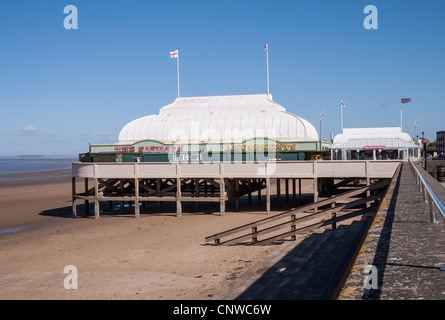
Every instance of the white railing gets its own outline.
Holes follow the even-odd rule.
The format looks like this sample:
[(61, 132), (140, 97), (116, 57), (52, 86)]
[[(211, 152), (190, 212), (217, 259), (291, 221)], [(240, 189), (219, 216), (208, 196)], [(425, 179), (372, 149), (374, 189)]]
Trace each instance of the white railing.
[[(430, 223), (437, 223), (441, 222), (436, 219), (436, 213), (437, 211), (441, 214), (444, 219), (444, 225), (445, 223), (445, 207), (421, 174), (414, 164), (409, 160), (410, 165), (413, 171), (415, 178), (416, 178), (416, 182), (419, 186), (419, 191), (421, 191), (423, 195), (423, 202), (429, 203), (430, 219)], [(438, 270), (445, 271), (445, 266), (441, 266)]]
[(445, 207), (442, 203), (438, 198), (432, 189), (426, 181), (422, 175), (410, 159), (409, 161), (415, 177), (416, 178), (416, 182), (419, 186), (419, 191), (421, 191), (423, 195), (423, 200), (425, 203), (429, 203), (430, 217), (430, 222), (438, 223), (439, 222), (436, 218), (436, 214), (437, 210), (445, 219)]
[(142, 162), (126, 163), (105, 162), (91, 163), (74, 162), (72, 166), (72, 176), (79, 178), (268, 178), (306, 178), (310, 179), (317, 178), (391, 178), (401, 161), (387, 160), (360, 160), (358, 161), (293, 161), (230, 163), (225, 162), (215, 163), (146, 163)]

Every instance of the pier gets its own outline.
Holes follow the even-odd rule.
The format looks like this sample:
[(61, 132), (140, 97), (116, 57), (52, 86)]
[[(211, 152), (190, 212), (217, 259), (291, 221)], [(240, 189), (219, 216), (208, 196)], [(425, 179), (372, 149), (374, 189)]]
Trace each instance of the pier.
[[(235, 199), (238, 208), (240, 196), (247, 195), (250, 201), (253, 192), (258, 192), (258, 197), (261, 197), (261, 190), (265, 190), (266, 205), (265, 209), (266, 213), (270, 213), (270, 193), (271, 180), (275, 179), (277, 183), (277, 197), (280, 202), (282, 190), (287, 200), (291, 195), (294, 199), (296, 194), (301, 192), (301, 179), (309, 179), (313, 182), (315, 203), (326, 194), (335, 193), (335, 188), (339, 186), (334, 180), (349, 182), (353, 180), (362, 180), (367, 186), (375, 179), (391, 178), (395, 170), (401, 161), (397, 160), (374, 161), (370, 160), (360, 161), (291, 161), (247, 162), (243, 163), (231, 162), (209, 163), (143, 163), (139, 162), (129, 163), (73, 163), (72, 172), (72, 203), (73, 215), (77, 216), (77, 203), (83, 200), (85, 212), (89, 213), (89, 203), (94, 202), (94, 218), (100, 218), (100, 203), (129, 202), (133, 204), (135, 217), (140, 217), (140, 207), (145, 201), (165, 202), (163, 201), (176, 202), (176, 212), (179, 218), (182, 214), (182, 202), (214, 202), (219, 203), (221, 216), (225, 214), (225, 203), (230, 199)], [(77, 190), (76, 184), (79, 178), (84, 180), (84, 186), (83, 191)], [(280, 186), (284, 178), (284, 191)]]

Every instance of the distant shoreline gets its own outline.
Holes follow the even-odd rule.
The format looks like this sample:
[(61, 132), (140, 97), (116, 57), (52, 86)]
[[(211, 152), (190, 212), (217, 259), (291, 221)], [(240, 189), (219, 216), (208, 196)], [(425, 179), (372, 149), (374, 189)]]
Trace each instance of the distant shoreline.
[(23, 173), (14, 174), (6, 175), (0, 175), (0, 187), (1, 183), (17, 181), (43, 180), (59, 178), (66, 177), (70, 177), (72, 172), (71, 169), (64, 169), (62, 170), (53, 170), (37, 172)]
[(6, 183), (16, 181), (23, 181), (55, 179), (55, 178), (70, 177), (72, 171), (68, 164), (77, 161), (77, 159), (69, 158), (58, 159), (54, 158), (41, 158), (37, 159), (0, 159), (0, 164), (2, 162), (13, 161), (16, 163), (21, 162), (32, 163), (33, 161), (58, 162), (67, 162), (67, 167), (55, 169), (41, 169), (37, 167), (35, 168), (29, 169), (29, 171), (19, 172), (4, 172), (0, 174), (0, 186)]
[(1, 156), (0, 154), (0, 160), (29, 160), (43, 160), (56, 159), (54, 160), (63, 159), (76, 159), (79, 157), (76, 155), (21, 155)]
[(0, 157), (0, 161), (54, 161), (61, 162), (74, 161), (78, 161), (78, 158), (61, 158), (51, 157), (45, 158), (47, 157), (41, 158), (29, 158), (9, 157)]

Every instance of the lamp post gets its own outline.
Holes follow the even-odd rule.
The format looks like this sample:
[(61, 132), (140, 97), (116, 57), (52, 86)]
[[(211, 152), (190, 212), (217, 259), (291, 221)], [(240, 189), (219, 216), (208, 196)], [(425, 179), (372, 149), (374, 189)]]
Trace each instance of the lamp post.
[(426, 172), (427, 170), (427, 159), (426, 146), (427, 148), (426, 143), (424, 137), (424, 133), (422, 130), (422, 142), (424, 150), (424, 168)]
[(418, 137), (417, 136), (417, 126), (419, 123), (418, 119), (417, 121), (416, 119), (414, 124), (415, 126), (415, 133), (414, 138)]
[(320, 114), (320, 142), (319, 140), (320, 146), (320, 151), (322, 151), (322, 119), (325, 115), (325, 113), (323, 110)]

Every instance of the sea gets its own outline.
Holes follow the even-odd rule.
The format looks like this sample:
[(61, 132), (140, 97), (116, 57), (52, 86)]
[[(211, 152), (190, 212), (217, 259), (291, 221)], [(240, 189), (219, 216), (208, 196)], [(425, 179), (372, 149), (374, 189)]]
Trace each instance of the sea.
[(59, 177), (71, 176), (72, 161), (73, 162), (77, 160), (73, 158), (33, 158), (29, 159), (17, 158), (11, 158), (7, 159), (0, 159), (0, 182), (27, 180), (54, 178)]

